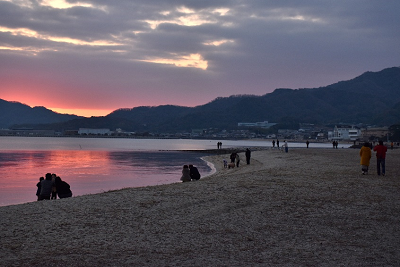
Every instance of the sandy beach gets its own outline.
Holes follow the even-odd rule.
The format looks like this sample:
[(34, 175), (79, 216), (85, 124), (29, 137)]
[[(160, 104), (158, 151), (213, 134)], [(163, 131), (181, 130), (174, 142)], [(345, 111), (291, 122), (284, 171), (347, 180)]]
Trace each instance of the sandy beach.
[(400, 149), (387, 151), (386, 176), (377, 176), (375, 152), (372, 157), (369, 174), (362, 176), (358, 149), (289, 149), (289, 153), (271, 149), (252, 152), (251, 165), (246, 165), (244, 153), (240, 153), (242, 161), (239, 168), (223, 169), (222, 158), (228, 159), (229, 155), (216, 155), (205, 158), (216, 166), (217, 172), (196, 182), (128, 189), (53, 201), (44, 201), (4, 207), (0, 207), (0, 266), (400, 266)]

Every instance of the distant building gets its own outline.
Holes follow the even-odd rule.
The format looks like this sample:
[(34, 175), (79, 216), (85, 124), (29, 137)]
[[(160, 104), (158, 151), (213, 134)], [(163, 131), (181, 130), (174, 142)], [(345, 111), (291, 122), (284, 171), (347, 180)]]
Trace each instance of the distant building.
[(389, 131), (388, 127), (375, 128), (367, 127), (367, 128), (362, 130), (362, 139), (364, 140), (368, 140), (371, 138), (379, 139), (382, 140), (386, 139), (389, 133)]
[(204, 134), (205, 130), (203, 129), (192, 129), (191, 136), (195, 137), (202, 136)]
[(253, 123), (245, 122), (238, 123), (238, 127), (253, 127), (266, 128), (270, 128), (272, 126), (278, 124), (276, 123), (270, 123), (267, 121), (263, 121), (265, 122), (257, 122)]
[(79, 128), (78, 133), (80, 135), (107, 135), (111, 134), (111, 133), (110, 129), (103, 128), (101, 129), (83, 128)]
[(331, 140), (338, 140), (353, 141), (357, 140), (361, 138), (361, 131), (359, 128), (352, 126), (335, 126), (333, 132), (331, 131), (328, 132), (328, 139)]
[(9, 135), (14, 136), (53, 136), (55, 135), (55, 131), (53, 130), (37, 130), (30, 128), (16, 128), (12, 129), (1, 129), (0, 131), (0, 135), (5, 135), (5, 136)]

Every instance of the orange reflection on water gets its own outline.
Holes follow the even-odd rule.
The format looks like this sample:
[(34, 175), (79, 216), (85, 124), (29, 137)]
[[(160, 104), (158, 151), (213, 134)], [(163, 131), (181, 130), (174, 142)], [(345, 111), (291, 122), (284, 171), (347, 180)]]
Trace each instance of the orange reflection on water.
[(113, 166), (110, 163), (109, 152), (105, 151), (76, 151), (66, 150), (64, 151), (31, 151), (25, 152), (17, 151), (4, 153), (0, 153), (0, 206), (4, 198), (8, 201), (13, 198), (18, 198), (18, 203), (33, 201), (36, 199), (36, 185), (40, 177), (48, 173), (55, 173), (70, 184), (75, 196), (90, 193), (95, 193), (102, 189), (93, 187), (93, 182), (105, 179), (111, 175)]

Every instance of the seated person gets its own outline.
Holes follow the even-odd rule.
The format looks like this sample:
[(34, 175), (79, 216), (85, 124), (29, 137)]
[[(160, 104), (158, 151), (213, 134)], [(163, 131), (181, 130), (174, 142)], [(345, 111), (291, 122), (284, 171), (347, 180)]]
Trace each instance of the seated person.
[(60, 199), (63, 198), (72, 197), (72, 193), (70, 189), (70, 185), (64, 181), (62, 181), (60, 177), (57, 176), (55, 179), (55, 183), (57, 191), (58, 196)]
[(198, 180), (202, 177), (201, 176), (196, 166), (195, 168), (193, 165), (189, 165), (190, 172), (190, 176), (192, 180)]

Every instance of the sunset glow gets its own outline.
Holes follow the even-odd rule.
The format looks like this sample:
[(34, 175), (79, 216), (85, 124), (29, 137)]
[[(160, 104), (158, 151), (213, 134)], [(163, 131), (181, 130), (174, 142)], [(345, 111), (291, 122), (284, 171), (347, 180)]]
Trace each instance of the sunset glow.
[(57, 112), (87, 116), (105, 116), (115, 109), (163, 105), (196, 106), (208, 103), (219, 97), (245, 94), (264, 95), (278, 88), (318, 88), (356, 77), (367, 71), (379, 71), (385, 68), (400, 66), (399, 19), (400, 1), (385, 2), (365, 0), (361, 6), (351, 1), (310, 1), (306, 2), (290, 1), (173, 1), (155, 0), (151, 1), (29, 0), (0, 0), (0, 99), (24, 103), (32, 107), (43, 106)]
[(76, 109), (70, 108), (72, 109), (56, 108), (47, 108), (55, 112), (63, 114), (69, 114), (81, 116), (85, 117), (98, 116), (105, 116), (111, 113), (113, 110), (92, 109)]

